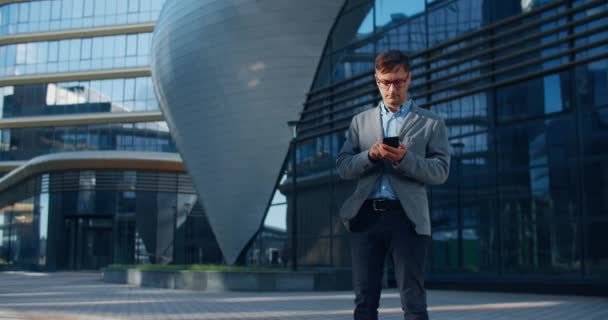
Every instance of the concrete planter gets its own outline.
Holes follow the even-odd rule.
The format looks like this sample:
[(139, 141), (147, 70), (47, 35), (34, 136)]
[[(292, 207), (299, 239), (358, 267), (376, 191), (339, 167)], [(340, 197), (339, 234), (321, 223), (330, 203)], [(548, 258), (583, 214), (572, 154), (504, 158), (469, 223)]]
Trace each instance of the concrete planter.
[(351, 288), (350, 277), (350, 272), (346, 271), (294, 272), (228, 272), (206, 271), (148, 271), (133, 269), (124, 270), (104, 269), (102, 275), (102, 280), (106, 282), (158, 288), (210, 291), (315, 291), (346, 290)]

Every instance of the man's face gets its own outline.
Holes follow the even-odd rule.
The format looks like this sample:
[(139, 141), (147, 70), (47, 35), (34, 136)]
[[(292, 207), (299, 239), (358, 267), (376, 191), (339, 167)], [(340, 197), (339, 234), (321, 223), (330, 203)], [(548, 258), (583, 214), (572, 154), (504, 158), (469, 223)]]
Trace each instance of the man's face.
[(385, 104), (394, 108), (396, 108), (405, 102), (407, 95), (407, 91), (409, 88), (411, 77), (411, 73), (405, 71), (404, 67), (400, 66), (399, 67), (389, 72), (382, 73), (377, 69), (375, 75), (377, 84)]

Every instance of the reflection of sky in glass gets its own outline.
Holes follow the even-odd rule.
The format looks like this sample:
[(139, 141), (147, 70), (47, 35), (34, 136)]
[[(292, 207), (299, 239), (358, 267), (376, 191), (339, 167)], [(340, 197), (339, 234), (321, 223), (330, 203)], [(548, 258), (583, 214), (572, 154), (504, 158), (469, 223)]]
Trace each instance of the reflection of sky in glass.
[(363, 21), (359, 28), (357, 32), (358, 35), (365, 35), (371, 33), (373, 30), (373, 9), (370, 9), (370, 10)]
[(547, 114), (562, 111), (563, 109), (562, 100), (563, 102), (562, 92), (560, 82), (560, 74), (554, 74), (549, 76), (548, 76), (543, 79), (544, 85), (544, 103), (545, 113)]
[[(402, 0), (376, 0), (375, 4), (376, 10), (376, 26), (383, 26), (391, 22), (392, 18), (391, 15), (396, 14), (402, 14), (408, 17), (424, 11), (425, 7), (424, 0), (410, 0), (406, 1)], [(374, 10), (371, 9), (361, 24), (357, 32), (358, 36), (361, 36), (369, 34), (374, 30)]]
[(281, 204), (286, 202), (287, 201), (285, 196), (279, 191), (276, 191), (273, 198), (272, 203), (273, 204)]
[(286, 230), (286, 215), (287, 205), (272, 205), (269, 209), (264, 225)]
[(425, 7), (425, 0), (410, 0), (406, 1), (400, 0), (378, 0), (375, 2), (376, 12), (376, 23), (379, 27), (387, 24), (392, 20), (391, 15), (396, 14), (402, 14), (408, 17), (424, 11)]
[(269, 226), (286, 230), (286, 213), (287, 207), (286, 202), (286, 198), (281, 192), (277, 190), (274, 195), (273, 199), (264, 223), (265, 226)]
[[(40, 204), (39, 202), (40, 210), (40, 221), (39, 228), (40, 236), (40, 240), (45, 239), (47, 239), (48, 223), (48, 212), (49, 194), (47, 193), (41, 193), (40, 196)], [(48, 176), (48, 174), (44, 176)]]

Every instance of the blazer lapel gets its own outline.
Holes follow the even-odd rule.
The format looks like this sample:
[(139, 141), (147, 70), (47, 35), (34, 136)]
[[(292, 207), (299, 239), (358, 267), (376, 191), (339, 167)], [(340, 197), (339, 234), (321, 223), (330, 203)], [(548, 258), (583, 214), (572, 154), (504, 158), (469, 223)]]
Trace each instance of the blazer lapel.
[(410, 128), (416, 123), (419, 118), (420, 120), (420, 116), (418, 112), (418, 107), (416, 106), (412, 103), (411, 109), (410, 110), (406, 116), (403, 124), (402, 127), (399, 132), (399, 136), (402, 140), (409, 128)]
[(384, 130), (383, 132), (381, 113), (381, 106), (379, 103), (376, 108), (375, 112), (369, 113), (376, 119), (371, 119), (374, 121), (371, 121), (372, 127), (372, 131), (376, 137), (376, 141), (378, 140), (382, 140), (384, 136)]

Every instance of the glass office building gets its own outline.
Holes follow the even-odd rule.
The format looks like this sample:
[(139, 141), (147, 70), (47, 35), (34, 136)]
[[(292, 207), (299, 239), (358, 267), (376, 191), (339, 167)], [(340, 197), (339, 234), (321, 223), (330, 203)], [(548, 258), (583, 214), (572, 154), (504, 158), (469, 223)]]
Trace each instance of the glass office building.
[(112, 263), (183, 263), (222, 262), (222, 257), (205, 215), (159, 109), (150, 77), (149, 61), (152, 31), (164, 0), (47, 0), (43, 1), (4, 1), (0, 8), (0, 180), (0, 264), (23, 268), (58, 269), (96, 269)]
[[(599, 0), (346, 0), (330, 31), (299, 120), (294, 160), (288, 155), (273, 199), (269, 203), (266, 222), (242, 253), (239, 264), (297, 266), (302, 269), (350, 270), (350, 245), (337, 212), (355, 184), (338, 178), (334, 163), (353, 115), (376, 106), (380, 98), (373, 77), (375, 55), (387, 49), (400, 49), (411, 55), (413, 79), (409, 94), (419, 106), (434, 111), (446, 119), (452, 151), (451, 171), (447, 183), (429, 189), (433, 238), (428, 271), (429, 283), (472, 284), (476, 283), (593, 284), (608, 284), (608, 247), (600, 236), (608, 222), (608, 4)], [(150, 79), (149, 63), (151, 34), (163, 0), (57, 0), (9, 2), (0, 6), (0, 258), (0, 263), (59, 269), (89, 269), (113, 263), (183, 263), (222, 262), (222, 255), (160, 111)]]
[(340, 180), (335, 171), (335, 161), (353, 115), (376, 106), (380, 98), (373, 76), (374, 58), (379, 52), (389, 49), (403, 50), (411, 56), (413, 78), (409, 94), (418, 105), (436, 112), (446, 120), (452, 152), (451, 172), (446, 184), (428, 189), (432, 223), (432, 244), (428, 272), (429, 283), (533, 283), (606, 284), (608, 279), (608, 247), (601, 234), (608, 226), (608, 6), (605, 1), (577, 0), (570, 1), (410, 0), (352, 0), (346, 2), (329, 36), (299, 123), (296, 153), (297, 188), (292, 192), (293, 166), (289, 161), (286, 180), (278, 187), (288, 195), (287, 203), (296, 198), (297, 210), (289, 209), (287, 228), (297, 227), (296, 233), (289, 230), (290, 244), (297, 243), (297, 262), (300, 267), (349, 268), (350, 249), (346, 232), (337, 214), (342, 203), (355, 187), (353, 182)]

